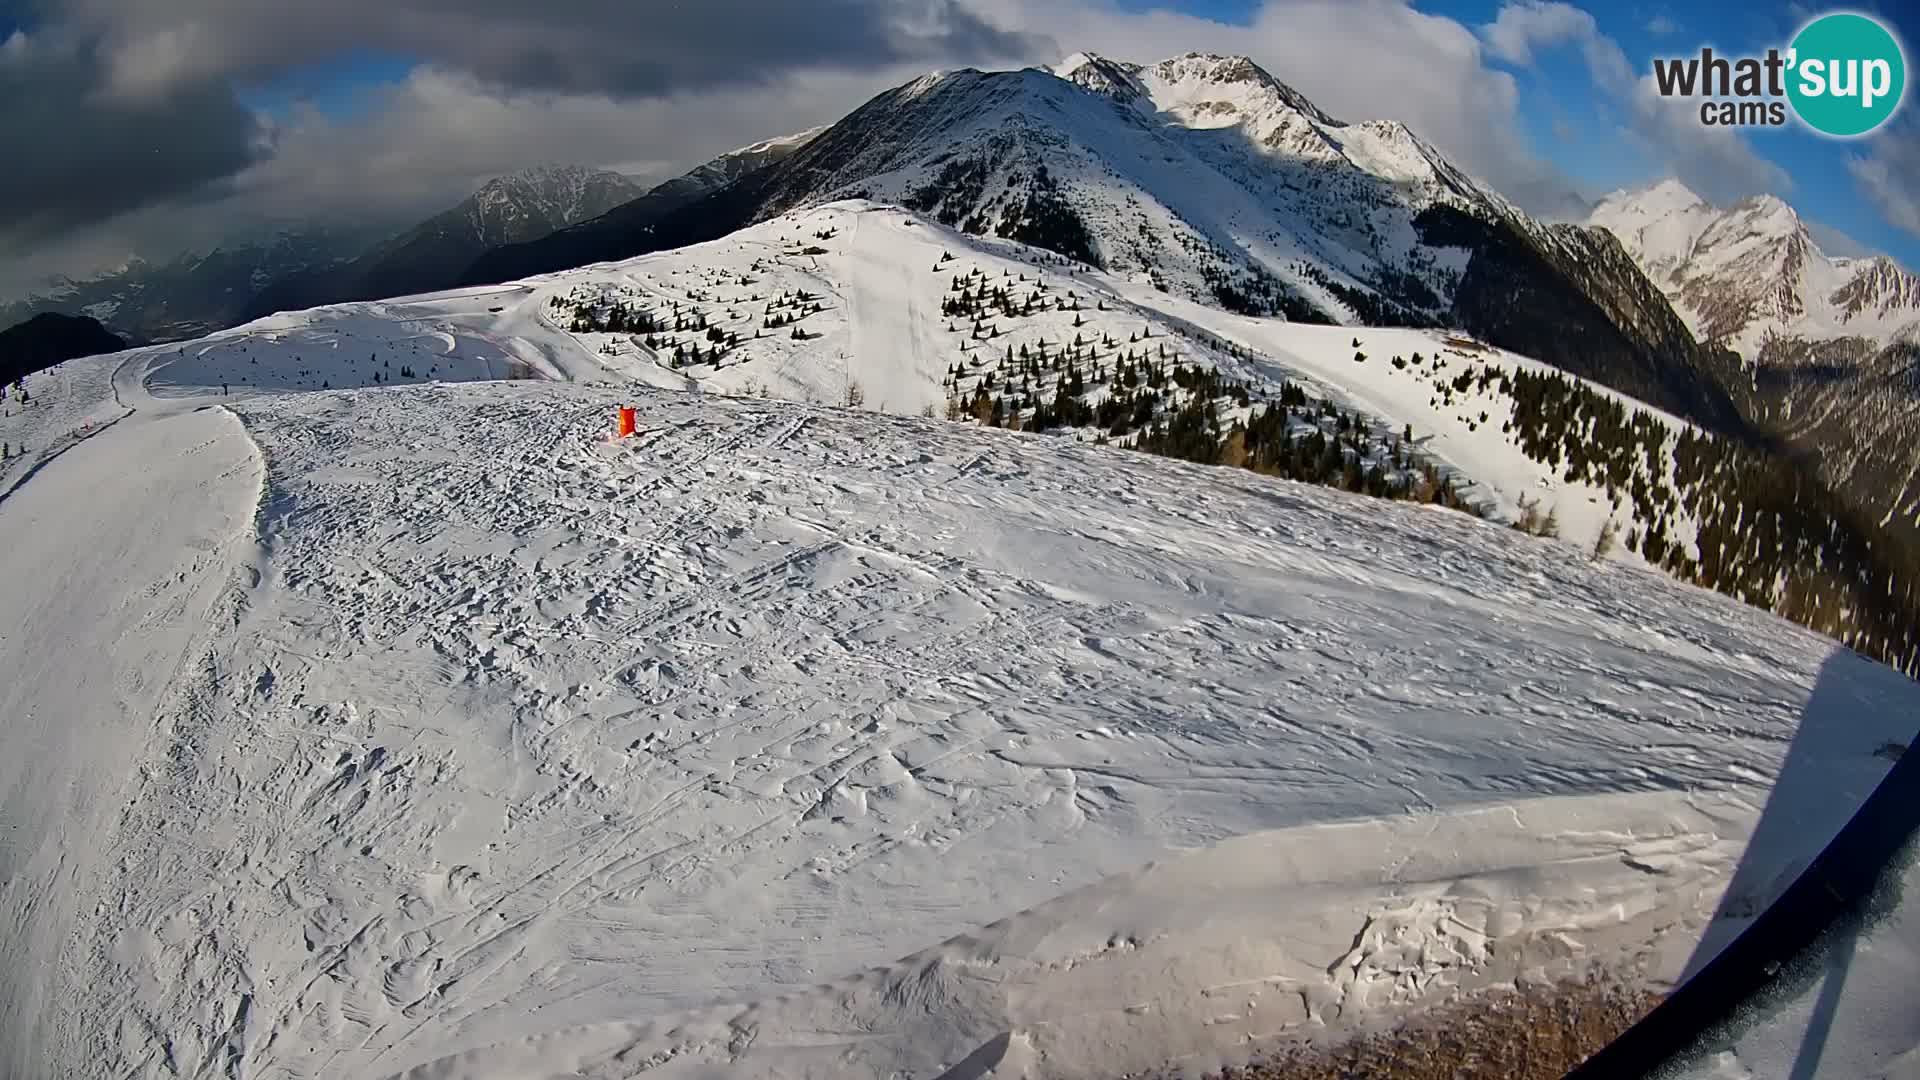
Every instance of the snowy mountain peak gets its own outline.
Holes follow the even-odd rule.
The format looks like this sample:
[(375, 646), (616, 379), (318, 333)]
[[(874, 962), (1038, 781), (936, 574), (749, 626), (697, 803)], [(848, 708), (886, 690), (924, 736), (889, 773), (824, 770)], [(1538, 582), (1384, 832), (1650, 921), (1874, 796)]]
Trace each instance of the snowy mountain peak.
[(949, 70), (936, 70), (923, 75), (900, 89), (899, 94), (905, 100), (911, 100), (926, 95), (939, 87), (958, 72)]
[(521, 184), (556, 184), (579, 183), (603, 171), (577, 164), (556, 163), (542, 163), (496, 178), (486, 186)]
[(1877, 255), (1862, 259), (1835, 260), (1835, 264), (1846, 269), (1849, 274), (1845, 284), (1829, 296), (1829, 301), (1851, 315), (1871, 315), (1884, 316), (1905, 314), (1907, 321), (1890, 336), (1889, 341), (1912, 341), (1920, 338), (1920, 317), (1913, 316), (1920, 308), (1920, 277), (1906, 270), (1886, 255)]
[(1150, 77), (1157, 86), (1156, 100), (1192, 106), (1198, 104), (1223, 112), (1228, 109), (1254, 115), (1278, 110), (1296, 113), (1317, 124), (1338, 127), (1340, 123), (1304, 96), (1244, 56), (1228, 56), (1206, 53), (1190, 53), (1158, 62), (1150, 70)]
[(1823, 253), (1793, 206), (1771, 194), (1752, 195), (1724, 208), (1709, 203), (1673, 179), (1640, 190), (1612, 193), (1595, 208), (1588, 223), (1611, 230), (1701, 338), (1722, 343), (1755, 362), (1768, 340), (1824, 340), (1839, 337), (1862, 337), (1883, 345), (1920, 319), (1920, 280), (1888, 259), (1837, 259)]
[(1618, 189), (1601, 200), (1601, 206), (1632, 206), (1647, 211), (1673, 211), (1706, 205), (1706, 201), (1676, 178), (1670, 177), (1640, 189)]
[(1793, 207), (1774, 195), (1762, 193), (1742, 199), (1731, 208), (1730, 212), (1742, 215), (1757, 229), (1766, 229), (1782, 235), (1798, 231), (1804, 231), (1802, 220)]
[(1136, 102), (1147, 96), (1148, 91), (1139, 78), (1142, 68), (1136, 64), (1117, 62), (1089, 52), (1080, 52), (1047, 70), (1058, 77), (1088, 90), (1103, 94), (1123, 102)]
[(576, 165), (544, 164), (489, 181), (468, 200), (422, 227), (429, 232), (466, 234), (485, 247), (533, 238), (596, 216), (645, 193), (644, 186), (623, 174)]
[(580, 202), (594, 188), (603, 186), (639, 190), (639, 184), (623, 174), (576, 165), (543, 164), (493, 179), (482, 186), (472, 199), (482, 207), (494, 207), (504, 203), (545, 202), (568, 204)]

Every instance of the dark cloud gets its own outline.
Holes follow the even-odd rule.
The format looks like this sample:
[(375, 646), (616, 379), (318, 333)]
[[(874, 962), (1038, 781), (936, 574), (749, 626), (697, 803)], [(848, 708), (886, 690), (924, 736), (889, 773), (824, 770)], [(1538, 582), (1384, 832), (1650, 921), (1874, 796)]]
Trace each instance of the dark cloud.
[[(819, 110), (766, 106), (760, 125), (738, 116), (723, 130), (696, 131), (660, 117), (656, 106), (682, 107), (691, 123), (716, 96), (736, 115), (735, 97), (751, 92), (783, 107), (812, 80), (867, 82), (929, 67), (995, 63), (1047, 50), (1047, 42), (999, 28), (956, 0), (564, 0), (331, 0), (325, 3), (267, 3), (245, 0), (0, 0), (0, 136), (10, 162), (0, 173), (0, 252), (12, 261), (74, 238), (74, 232), (157, 206), (230, 199), (235, 213), (325, 199), (331, 192), (304, 179), (320, 148), (375, 159), (393, 191), (353, 191), (359, 200), (396, 205), (459, 196), (477, 170), (512, 171), (530, 153), (600, 164), (640, 158), (686, 166), (691, 156), (731, 137), (746, 142), (785, 133), (780, 117)], [(405, 57), (446, 85), (465, 87), (438, 116), (414, 108), (362, 132), (330, 130), (310, 118), (295, 118), (271, 134), (237, 99), (235, 90), (369, 53)], [(565, 126), (569, 141), (540, 135), (543, 110), (562, 120), (596, 119), (597, 132)], [(386, 101), (404, 107), (436, 104), (411, 83)], [(451, 148), (454, 160), (440, 163), (412, 151), (421, 143)], [(339, 145), (357, 133), (391, 137), (391, 142)], [(649, 108), (645, 123), (628, 124), (621, 107)], [(340, 160), (318, 162), (324, 178), (342, 172)], [(843, 88), (828, 98), (850, 108)]]
[(765, 85), (802, 70), (871, 70), (903, 63), (986, 62), (1029, 53), (1033, 42), (989, 24), (956, 0), (578, 0), (556, 4), (506, 0), (331, 0), (327, 3), (277, 4), (246, 0), (60, 0), (65, 20), (101, 34), (109, 44), (114, 86), (125, 94), (153, 92), (176, 80), (222, 74), (258, 80), (358, 49), (412, 56), (511, 89), (642, 97), (739, 85)]
[(0, 45), (0, 145), (7, 148), (8, 165), (0, 170), (0, 235), (17, 244), (29, 243), (120, 214), (195, 194), (251, 165), (264, 150), (259, 122), (223, 83), (184, 83), (138, 102), (102, 96), (103, 61), (95, 47), (54, 42), (43, 35), (14, 31)]

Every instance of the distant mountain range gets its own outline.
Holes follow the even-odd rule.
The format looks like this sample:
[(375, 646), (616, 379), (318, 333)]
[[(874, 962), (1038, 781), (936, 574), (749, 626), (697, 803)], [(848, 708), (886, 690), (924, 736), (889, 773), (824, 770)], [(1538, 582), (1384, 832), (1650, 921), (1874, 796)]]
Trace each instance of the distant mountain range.
[(158, 263), (136, 260), (121, 269), (89, 279), (64, 281), (44, 293), (0, 305), (0, 325), (23, 321), (43, 311), (92, 316), (138, 343), (187, 339), (279, 311), (361, 299), (383, 298), (452, 287), (466, 277), (477, 258), (619, 210), (627, 220), (658, 207), (678, 207), (790, 152), (812, 133), (802, 133), (733, 151), (652, 189), (623, 174), (577, 166), (544, 166), (493, 180), (460, 204), (399, 233), (374, 227), (317, 227), (286, 230), (262, 241), (235, 244)]
[(632, 255), (633, 237), (648, 235), (653, 225), (705, 197), (728, 187), (741, 178), (789, 157), (826, 129), (818, 128), (788, 136), (772, 139), (734, 150), (653, 188), (643, 196), (593, 218), (540, 237), (501, 246), (480, 255), (463, 273), (455, 284), (488, 284)]
[(249, 320), (279, 311), (347, 301), (385, 298), (445, 288), (457, 282), (476, 258), (493, 248), (531, 240), (599, 215), (643, 195), (647, 188), (626, 175), (574, 166), (536, 168), (491, 181), (462, 203), (384, 242), (355, 259), (279, 278), (259, 293), (244, 312)]
[(0, 304), (0, 325), (13, 324), (44, 312), (91, 316), (136, 342), (169, 341), (197, 336), (241, 322), (257, 294), (279, 279), (337, 265), (355, 257), (381, 239), (378, 229), (313, 228), (290, 229), (254, 242), (239, 243), (162, 262), (136, 260), (112, 272), (86, 279), (62, 281), (44, 293)]
[(1701, 339), (1734, 349), (1750, 362), (1762, 362), (1768, 343), (1783, 340), (1823, 341), (1839, 337), (1860, 337), (1882, 347), (1897, 339), (1920, 340), (1920, 278), (1886, 257), (1847, 258), (1825, 255), (1796, 211), (1776, 196), (1758, 195), (1724, 208), (1712, 205), (1676, 181), (1667, 180), (1647, 188), (1610, 194), (1594, 208), (1588, 223), (1612, 230)]
[(1725, 209), (1713, 205), (1672, 179), (1647, 188), (1612, 193), (1594, 209), (1590, 222), (1613, 231), (1699, 337), (1737, 350), (1744, 368), (1726, 383), (1756, 427), (1817, 458), (1823, 479), (1859, 502), (1879, 520), (1920, 534), (1920, 278), (1884, 256), (1844, 259), (1823, 253), (1794, 209), (1774, 196), (1754, 196)]

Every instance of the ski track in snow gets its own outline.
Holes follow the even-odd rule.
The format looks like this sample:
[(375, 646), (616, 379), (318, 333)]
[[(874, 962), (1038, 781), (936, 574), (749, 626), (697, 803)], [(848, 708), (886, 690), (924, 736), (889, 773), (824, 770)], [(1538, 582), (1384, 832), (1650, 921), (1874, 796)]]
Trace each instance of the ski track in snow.
[[(870, 410), (905, 415), (945, 411), (949, 366), (976, 375), (997, 370), (1006, 350), (1108, 336), (1132, 349), (1215, 369), (1260, 391), (1291, 379), (1318, 397), (1371, 417), (1377, 435), (1389, 436), (1411, 423), (1418, 452), (1464, 482), (1467, 495), (1499, 518), (1512, 519), (1523, 496), (1557, 512), (1566, 539), (1588, 545), (1611, 517), (1626, 531), (1639, 522), (1602, 487), (1566, 481), (1555, 467), (1531, 460), (1500, 429), (1514, 414), (1511, 398), (1469, 387), (1441, 406), (1433, 383), (1491, 366), (1542, 371), (1549, 366), (1492, 348), (1453, 349), (1442, 332), (1311, 325), (1234, 315), (1098, 271), (1059, 266), (1057, 257), (1005, 240), (968, 236), (897, 208), (854, 199), (796, 212), (708, 243), (496, 286), (280, 314), (197, 342), (152, 351), (156, 392), (171, 395), (229, 382), (236, 393), (293, 392), (366, 384), (374, 374), (398, 384), (530, 376), (839, 403), (858, 385)], [(705, 364), (675, 369), (635, 334), (569, 332), (565, 310), (548, 306), (584, 300), (639, 303), (664, 318), (677, 306), (745, 339), (716, 367)], [(940, 316), (955, 278), (965, 274), (1023, 297), (1046, 285), (1039, 311), (1014, 321), (988, 317), (994, 336), (974, 341), (967, 320)], [(823, 298), (822, 309), (798, 321), (809, 339), (792, 340), (786, 327), (766, 328), (769, 300), (796, 291)], [(1682, 511), (1671, 523), (1676, 541), (1690, 545), (1694, 525)], [(1246, 360), (1212, 346), (1216, 338), (1252, 349)], [(1427, 363), (1396, 370), (1391, 358), (1419, 353)], [(1639, 564), (1642, 556), (1616, 543), (1612, 559)], [(1676, 436), (1687, 424), (1647, 409)], [(1081, 297), (1078, 311), (1053, 308), (1069, 292)], [(1671, 482), (1671, 445), (1667, 458), (1654, 481)], [(1150, 343), (1130, 343), (1141, 330), (1153, 333)], [(698, 333), (661, 336), (698, 342)]]
[(41, 1047), (77, 1033), (40, 1013), (48, 995), (74, 975), (72, 949), (105, 915), (117, 848), (111, 843), (124, 804), (171, 751), (164, 726), (155, 726), (227, 581), (262, 481), (262, 467), (239, 424), (224, 410), (158, 410), (81, 441), (55, 444), (61, 451), (5, 501), (0, 570), (10, 584), (0, 597), (0, 714), (7, 718), (6, 747), (0, 759), (0, 920), (7, 929), (0, 960), (0, 1073), (22, 1077), (54, 1075), (36, 1062)]
[[(678, 389), (752, 387), (837, 401), (852, 374), (875, 408), (908, 413), (935, 401), (955, 346), (934, 314), (948, 284), (935, 260), (1033, 273), (1013, 245), (967, 240), (901, 213), (833, 207), (695, 249), (491, 288), (288, 314), (194, 342), (62, 364), (0, 428), (30, 449), (0, 507), (0, 551), (13, 560), (0, 769), (5, 960), (38, 979), (0, 992), (8, 1075), (145, 1076), (629, 1075), (651, 1061), (668, 1075), (923, 1076), (1050, 1069), (1109, 1075), (1515, 977), (1573, 971), (1582, 956), (1671, 980), (1818, 698), (1828, 719), (1815, 787), (1786, 832), (1742, 857), (1742, 886), (1764, 891), (1826, 840), (1886, 770), (1875, 748), (1910, 735), (1914, 684), (1738, 602), (1452, 512), (1356, 497), (1050, 437)], [(685, 299), (702, 267), (740, 274), (761, 258), (767, 293), (801, 288), (831, 298), (803, 343), (768, 336), (741, 362), (691, 379), (635, 347), (605, 361), (542, 310), (581, 282)], [(1353, 334), (1375, 355), (1433, 339), (1408, 332), (1298, 327), (1171, 303), (1085, 275), (1090, 333), (1191, 322), (1264, 351), (1258, 362), (1393, 412), (1423, 408), (1422, 378), (1351, 362)], [(1415, 424), (1503, 498), (1535, 481), (1497, 438), (1421, 413)], [(675, 390), (523, 382), (317, 390), (363, 383), (382, 380), (629, 379)], [(607, 437), (616, 404), (638, 404), (642, 432), (618, 445)], [(828, 255), (782, 262), (774, 254), (829, 227)], [(1251, 981), (1260, 1009), (1215, 999)], [(1228, 842), (1141, 873), (1148, 859)]]
[(69, 361), (25, 378), (28, 400), (24, 405), (9, 391), (0, 419), (0, 439), (9, 448), (5, 460), (0, 462), (0, 502), (25, 483), (36, 471), (74, 445), (105, 430), (128, 414), (129, 409), (121, 403), (114, 382), (125, 359), (123, 353)]
[[(922, 420), (662, 392), (641, 398), (643, 435), (617, 446), (606, 438), (614, 392), (552, 385), (475, 385), (256, 398), (234, 404), (267, 461), (258, 581), (232, 593), (218, 634), (160, 718), (172, 741), (128, 811), (103, 913), (83, 924), (57, 1022), (72, 1060), (107, 1076), (171, 1065), (184, 1074), (384, 1075), (474, 1045), (766, 996), (845, 976), (1179, 849), (1261, 830), (1563, 795), (1754, 789), (1778, 764), (1829, 644), (1742, 605), (1627, 569), (1600, 570), (1463, 514), (1363, 500), (1225, 471)], [(1862, 662), (1861, 690), (1888, 705), (1913, 698), (1904, 679)]]

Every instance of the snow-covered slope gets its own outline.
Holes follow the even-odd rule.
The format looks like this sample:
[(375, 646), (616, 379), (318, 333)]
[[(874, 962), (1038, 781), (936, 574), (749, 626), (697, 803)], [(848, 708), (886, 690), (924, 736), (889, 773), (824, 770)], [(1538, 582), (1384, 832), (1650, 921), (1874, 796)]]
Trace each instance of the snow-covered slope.
[(790, 212), (861, 197), (915, 209), (970, 234), (1013, 239), (1225, 309), (1346, 325), (1457, 326), (1722, 430), (1736, 415), (1705, 354), (1667, 303), (1606, 231), (1534, 222), (1399, 123), (1338, 121), (1246, 58), (1194, 53), (1146, 66), (1081, 54), (1051, 69), (935, 72), (877, 96), (785, 158), (691, 204), (631, 222), (608, 217), (537, 243), (503, 249), (478, 262), (468, 282), (497, 282), (711, 240)]
[(650, 195), (690, 198), (716, 191), (744, 175), (788, 156), (825, 130), (825, 125), (792, 134), (768, 139), (728, 152), (652, 189)]
[[(1278, 399), (1288, 386), (1363, 418), (1369, 432), (1365, 463), (1393, 471), (1395, 447), (1408, 465), (1429, 462), (1460, 483), (1467, 498), (1501, 520), (1513, 520), (1523, 499), (1557, 513), (1564, 538), (1589, 545), (1609, 519), (1625, 534), (1647, 531), (1655, 516), (1628, 503), (1622, 492), (1637, 483), (1661, 490), (1670, 483), (1673, 442), (1691, 427), (1679, 419), (1604, 391), (1666, 432), (1650, 467), (1639, 458), (1617, 484), (1567, 477), (1564, 464), (1524, 446), (1513, 428), (1517, 398), (1492, 379), (1499, 373), (1559, 374), (1545, 365), (1439, 331), (1331, 327), (1223, 312), (1014, 243), (966, 236), (907, 211), (858, 201), (797, 212), (710, 243), (503, 286), (282, 315), (165, 353), (156, 384), (230, 385), (238, 391), (359, 386), (377, 373), (383, 383), (540, 375), (832, 403), (858, 398), (867, 408), (894, 413), (947, 415), (973, 391), (1026, 385), (1024, 415), (1031, 426), (1034, 404), (1056, 398), (1053, 377), (1021, 379), (1025, 358), (1069, 349), (1088, 377), (1083, 399), (1096, 405), (1121, 393), (1115, 365), (1127, 357), (1209, 370), (1250, 389), (1250, 399)], [(958, 294), (1007, 290), (1018, 313), (979, 320), (945, 311)], [(1661, 517), (1672, 543), (1691, 545), (1693, 521), (1678, 509)], [(654, 329), (611, 331), (615, 308), (655, 320)], [(1103, 424), (1071, 431), (1081, 438), (1118, 437)], [(1157, 416), (1179, 402), (1171, 387)], [(1640, 558), (1622, 544), (1618, 557)]]
[(1909, 849), (1903, 864), (1886, 868), (1881, 892), (1864, 903), (1865, 911), (1844, 915), (1809, 955), (1779, 974), (1778, 982), (1749, 1003), (1725, 1039), (1709, 1039), (1695, 1053), (1666, 1072), (1677, 1080), (1757, 1080), (1768, 1077), (1792, 1077), (1810, 1080), (1909, 1080), (1920, 1073), (1920, 1004), (1911, 992), (1920, 982), (1920, 862)]
[[(1762, 613), (1630, 567), (1596, 566), (1462, 513), (1369, 500), (1227, 470), (912, 417), (706, 394), (517, 381), (219, 397), (202, 378), (287, 327), (223, 336), (221, 349), (138, 351), (161, 397), (120, 382), (136, 413), (46, 465), (0, 512), (10, 581), (5, 667), (10, 722), (0, 734), (8, 817), (5, 960), (37, 978), (0, 985), (12, 1069), (53, 1074), (551, 1075), (933, 1075), (950, 1068), (1111, 1076), (1182, 1057), (1197, 1063), (1378, 1027), (1519, 976), (1530, 986), (1574, 982), (1597, 970), (1655, 991), (1678, 974), (1797, 731), (1845, 719), (1861, 747), (1821, 762), (1822, 803), (1794, 834), (1745, 858), (1761, 883), (1820, 845), (1885, 768), (1873, 754), (1920, 702), (1913, 684)], [(643, 433), (614, 443), (607, 427), (616, 403), (640, 407)], [(52, 543), (77, 531), (113, 537), (112, 545)]]
[(170, 351), (159, 383), (305, 390), (378, 382), (541, 376), (829, 402), (1041, 431), (1385, 495), (1464, 507), (1559, 535), (1590, 552), (1611, 531), (1615, 557), (1644, 562), (1797, 619), (1903, 668), (1920, 663), (1920, 643), (1896, 562), (1879, 558), (1853, 513), (1792, 466), (1548, 365), (1448, 331), (1335, 327), (1232, 314), (1014, 242), (965, 235), (898, 208), (856, 200), (795, 212), (704, 244), (519, 282), (282, 315)]
[(1751, 362), (1762, 361), (1762, 346), (1773, 337), (1822, 341), (1837, 337), (1863, 337), (1882, 347), (1897, 339), (1920, 339), (1920, 279), (1885, 256), (1843, 259), (1822, 252), (1793, 208), (1775, 196), (1759, 195), (1725, 208), (1710, 204), (1671, 178), (1644, 189), (1611, 193), (1595, 207), (1588, 222), (1614, 232), (1700, 336), (1726, 345)]

